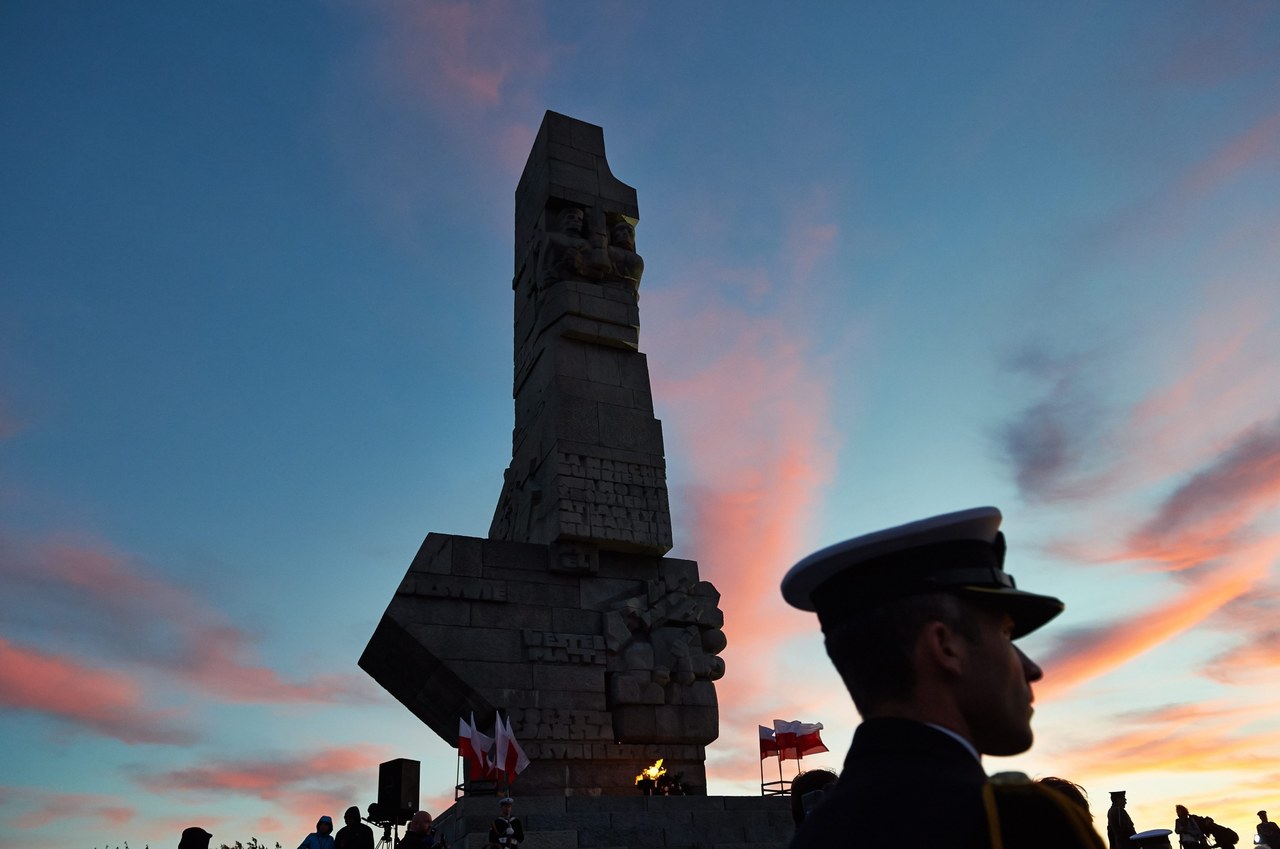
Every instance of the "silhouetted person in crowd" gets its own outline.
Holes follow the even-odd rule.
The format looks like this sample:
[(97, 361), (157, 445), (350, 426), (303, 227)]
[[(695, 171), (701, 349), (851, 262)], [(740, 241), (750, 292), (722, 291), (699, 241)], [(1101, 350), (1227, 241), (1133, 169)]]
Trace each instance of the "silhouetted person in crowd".
[(374, 849), (375, 844), (373, 830), (361, 821), (360, 808), (353, 806), (347, 809), (344, 815), (345, 824), (336, 834), (334, 840), (334, 849)]
[(791, 809), (794, 823), (798, 826), (804, 821), (808, 812), (814, 809), (824, 799), (826, 791), (837, 783), (838, 776), (829, 769), (816, 769), (800, 773), (791, 783), (790, 788)]
[(193, 826), (183, 830), (177, 849), (209, 849), (210, 841), (213, 835), (202, 828)]
[(1207, 849), (1207, 844), (1205, 836), (1196, 818), (1191, 815), (1186, 807), (1182, 805), (1175, 805), (1176, 818), (1174, 830), (1178, 835), (1178, 840), (1183, 849)]
[(303, 840), (297, 849), (334, 849), (333, 824), (331, 817), (323, 814), (318, 820), (315, 832), (311, 833)]
[(406, 849), (427, 849), (434, 846), (435, 836), (432, 827), (432, 817), (427, 811), (417, 811), (410, 820), (406, 832), (397, 845)]
[(1280, 849), (1280, 827), (1275, 823), (1268, 820), (1267, 811), (1261, 810), (1256, 813), (1260, 821), (1256, 828), (1257, 834), (1262, 842), (1267, 844), (1270, 849)]
[(1213, 846), (1223, 849), (1233, 849), (1240, 841), (1239, 835), (1232, 829), (1224, 825), (1215, 822), (1212, 817), (1204, 817), (1202, 821), (1202, 828), (1207, 838), (1212, 838), (1214, 842)]
[(1126, 809), (1127, 802), (1126, 791), (1112, 791), (1110, 795), (1112, 804), (1107, 813), (1107, 836), (1110, 849), (1132, 849), (1129, 840), (1136, 832), (1134, 824)]
[(496, 844), (504, 849), (516, 849), (524, 839), (523, 827), (519, 819), (512, 814), (514, 800), (510, 797), (506, 797), (500, 800), (500, 814), (492, 821), (488, 837), (489, 842)]
[(988, 782), (980, 756), (1020, 754), (1031, 746), (1032, 684), (1043, 673), (1013, 642), (1057, 616), (1065, 606), (1059, 599), (1018, 590), (1003, 569), (1005, 546), (999, 510), (987, 507), (943, 515), (848, 540), (817, 552), (794, 566), (782, 581), (782, 595), (792, 606), (817, 612), (829, 654), (862, 717), (835, 789), (805, 820), (792, 843), (793, 849), (822, 849), (853, 844), (870, 847), (921, 846), (933, 849), (978, 849), (999, 842), (1006, 849), (1103, 847), (1084, 814), (1062, 797), (1022, 776), (999, 776)]
[(1094, 821), (1085, 790), (1079, 785), (1066, 779), (1054, 776), (1047, 776), (1039, 779), (1038, 783), (1058, 793), (1081, 809), (1088, 817), (1090, 822)]

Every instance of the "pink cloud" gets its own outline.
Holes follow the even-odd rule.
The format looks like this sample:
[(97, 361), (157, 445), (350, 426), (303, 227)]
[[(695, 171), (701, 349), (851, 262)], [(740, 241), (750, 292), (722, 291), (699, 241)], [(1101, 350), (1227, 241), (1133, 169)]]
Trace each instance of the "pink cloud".
[(353, 803), (362, 807), (374, 798), (364, 798), (377, 783), (378, 765), (390, 758), (385, 749), (378, 746), (361, 745), (318, 749), (313, 752), (237, 760), (215, 761), (198, 766), (158, 773), (139, 773), (134, 780), (147, 792), (205, 799), (219, 796), (256, 798), (271, 804), (273, 812), (256, 820), (251, 826), (263, 833), (278, 833), (289, 828), (304, 833), (312, 829), (319, 816), (327, 813), (340, 826), (343, 812)]
[(362, 702), (371, 698), (366, 680), (356, 675), (318, 676), (298, 681), (286, 681), (278, 672), (253, 661), (253, 641), (247, 633), (229, 623), (224, 615), (185, 587), (160, 576), (139, 563), (104, 546), (58, 541), (26, 549), (15, 548), (9, 557), (0, 559), (0, 572), (11, 590), (0, 604), (13, 610), (40, 611), (34, 619), (55, 640), (78, 635), (77, 650), (96, 653), (96, 666), (126, 664), (163, 673), (168, 682), (178, 681), (207, 697), (235, 703), (303, 703)]
[(101, 794), (76, 794), (49, 792), (24, 787), (9, 786), (0, 789), (5, 804), (21, 811), (9, 820), (17, 829), (28, 830), (36, 829), (69, 819), (82, 820), (96, 826), (118, 828), (128, 824), (136, 818), (138, 812), (121, 797)]
[(315, 750), (311, 753), (293, 754), (280, 757), (222, 761), (160, 773), (139, 775), (136, 780), (147, 791), (164, 794), (185, 793), (203, 794), (208, 793), (251, 796), (268, 801), (276, 801), (291, 793), (310, 793), (302, 786), (314, 783), (355, 778), (367, 783), (371, 774), (376, 778), (378, 765), (387, 759), (386, 750), (378, 746), (350, 746)]
[(1255, 166), (1273, 162), (1277, 151), (1280, 147), (1280, 111), (1263, 118), (1244, 133), (1230, 140), (1216, 151), (1214, 155), (1202, 162), (1184, 178), (1183, 187), (1186, 192), (1194, 196), (1204, 195), (1239, 177)]
[[(826, 217), (821, 197), (809, 196), (783, 212), (787, 234), (773, 263), (785, 287), (760, 266), (725, 268), (701, 266), (684, 271), (694, 281), (642, 295), (645, 339), (664, 355), (650, 364), (671, 455), (681, 459), (684, 484), (673, 492), (673, 501), (681, 502), (690, 539), (681, 541), (699, 562), (702, 575), (717, 584), (726, 621), (726, 677), (717, 683), (724, 727), (748, 726), (755, 713), (774, 709), (782, 695), (767, 673), (779, 642), (785, 635), (814, 629), (813, 619), (786, 608), (778, 589), (782, 573), (804, 552), (808, 522), (833, 474), (838, 440), (831, 422), (828, 367), (797, 330), (807, 312), (807, 282), (835, 248), (837, 233)], [(719, 745), (717, 764), (746, 769), (755, 741), (734, 738)]]
[(442, 2), (430, 3), (401, 2), (390, 4), (392, 21), (385, 36), (391, 49), (389, 56), (427, 100), (451, 111), (497, 107), (510, 93), (510, 88), (528, 77), (540, 77), (547, 72), (551, 57), (543, 45), (544, 13), (539, 3), (513, 5), (495, 0), (477, 0), (473, 2)]
[(129, 743), (188, 743), (194, 735), (175, 726), (175, 713), (154, 711), (145, 707), (142, 685), (124, 674), (92, 668), (69, 658), (15, 645), (0, 637), (0, 707), (49, 715), (83, 728)]

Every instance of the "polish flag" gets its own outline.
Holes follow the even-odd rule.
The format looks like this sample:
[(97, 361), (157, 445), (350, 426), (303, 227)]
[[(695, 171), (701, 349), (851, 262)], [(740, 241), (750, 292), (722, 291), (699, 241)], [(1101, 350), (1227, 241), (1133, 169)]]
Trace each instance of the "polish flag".
[(758, 726), (759, 731), (760, 759), (779, 755), (779, 746), (775, 738), (773, 729), (763, 726)]
[(806, 723), (795, 721), (774, 720), (774, 732), (780, 759), (800, 759), (806, 755), (830, 751), (820, 739), (820, 732), (823, 727), (822, 723)]
[(472, 712), (470, 724), (459, 718), (459, 753), (468, 763), (470, 767), (469, 774), (471, 779), (482, 779), (490, 777), (494, 771), (490, 758), (490, 752), (494, 743), (493, 739), (479, 732), (475, 725), (474, 714)]
[(495, 730), (496, 744), (496, 769), (506, 774), (508, 785), (512, 782), (519, 773), (529, 766), (530, 760), (514, 736), (508, 715), (505, 724), (500, 715), (496, 722)]

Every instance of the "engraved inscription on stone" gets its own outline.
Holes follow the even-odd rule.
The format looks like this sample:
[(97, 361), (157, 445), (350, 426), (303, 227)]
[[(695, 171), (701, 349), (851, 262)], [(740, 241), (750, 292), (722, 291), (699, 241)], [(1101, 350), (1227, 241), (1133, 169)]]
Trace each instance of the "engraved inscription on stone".
[(606, 661), (604, 636), (557, 633), (546, 632), (526, 629), (523, 633), (523, 638), (526, 649), (526, 658), (532, 662), (593, 665), (604, 665)]
[(506, 582), (500, 581), (430, 575), (411, 575), (402, 591), (410, 594), (422, 596), (477, 601), (506, 602), (508, 598)]

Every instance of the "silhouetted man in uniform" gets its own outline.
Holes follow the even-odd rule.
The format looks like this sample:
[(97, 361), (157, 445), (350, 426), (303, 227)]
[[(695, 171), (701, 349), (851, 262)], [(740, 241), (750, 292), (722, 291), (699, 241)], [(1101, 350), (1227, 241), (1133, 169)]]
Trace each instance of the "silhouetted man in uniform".
[(519, 819), (512, 814), (514, 800), (510, 797), (506, 797), (500, 800), (500, 815), (493, 820), (489, 832), (488, 843), (507, 849), (516, 849), (524, 839), (523, 827)]
[(1266, 810), (1261, 810), (1256, 813), (1260, 821), (1256, 828), (1260, 841), (1265, 843), (1272, 849), (1280, 849), (1280, 827), (1275, 823), (1268, 820), (1268, 816)]
[(792, 844), (793, 849), (911, 845), (940, 849), (987, 849), (995, 832), (1005, 849), (1103, 848), (1086, 815), (1066, 798), (1021, 776), (998, 776), (989, 782), (979, 759), (982, 754), (1005, 756), (1024, 752), (1031, 746), (1032, 684), (1043, 673), (1013, 642), (1049, 621), (1064, 609), (1061, 600), (1018, 590), (1003, 569), (1005, 547), (999, 510), (987, 507), (943, 515), (848, 540), (815, 553), (794, 566), (782, 581), (783, 597), (793, 606), (818, 613), (828, 652), (862, 717), (835, 789), (805, 821)]
[(1132, 845), (1129, 840), (1137, 831), (1126, 809), (1127, 802), (1126, 791), (1114, 791), (1110, 793), (1112, 804), (1107, 813), (1107, 833), (1109, 849), (1132, 849)]

